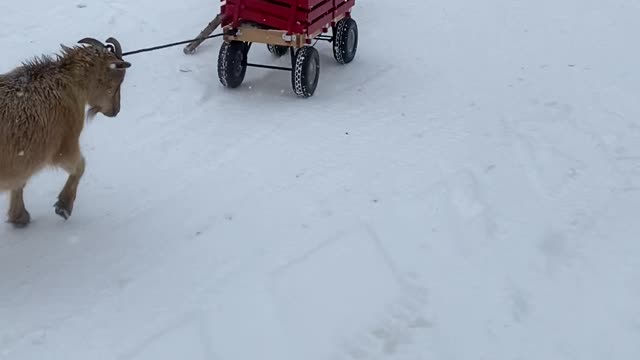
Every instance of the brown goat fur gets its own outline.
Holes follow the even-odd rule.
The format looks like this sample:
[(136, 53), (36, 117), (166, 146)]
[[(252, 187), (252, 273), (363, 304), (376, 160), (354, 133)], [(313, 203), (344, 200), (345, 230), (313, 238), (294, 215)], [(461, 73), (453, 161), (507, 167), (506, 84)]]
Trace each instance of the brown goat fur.
[(85, 169), (85, 161), (80, 149), (79, 138), (84, 126), (87, 105), (89, 118), (100, 112), (108, 117), (116, 117), (120, 110), (120, 89), (129, 63), (122, 60), (122, 50), (117, 40), (110, 38), (107, 46), (92, 38), (79, 41), (90, 46), (62, 47), (62, 53), (53, 57), (45, 56), (23, 63), (20, 67), (0, 76), (0, 192), (11, 191), (7, 221), (19, 227), (26, 226), (31, 218), (23, 203), (23, 189), (31, 177), (47, 167), (55, 167), (63, 169), (70, 175), (54, 206), (57, 214), (67, 219), (71, 215), (79, 183)]

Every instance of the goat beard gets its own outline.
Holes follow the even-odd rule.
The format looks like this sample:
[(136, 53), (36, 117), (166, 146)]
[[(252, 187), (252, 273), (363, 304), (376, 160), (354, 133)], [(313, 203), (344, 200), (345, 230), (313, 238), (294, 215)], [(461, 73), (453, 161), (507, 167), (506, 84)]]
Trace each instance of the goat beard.
[(95, 106), (93, 106), (89, 108), (87, 112), (87, 120), (93, 120), (98, 113), (100, 112), (100, 108)]

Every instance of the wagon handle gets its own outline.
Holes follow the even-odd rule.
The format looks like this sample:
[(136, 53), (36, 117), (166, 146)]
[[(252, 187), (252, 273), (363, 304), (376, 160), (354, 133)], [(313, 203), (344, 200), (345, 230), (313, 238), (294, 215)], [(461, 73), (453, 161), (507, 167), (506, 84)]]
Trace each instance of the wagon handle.
[(195, 53), (196, 49), (213, 31), (219, 27), (222, 21), (222, 15), (218, 14), (199, 34), (194, 41), (190, 43), (184, 48), (183, 52), (188, 55)]

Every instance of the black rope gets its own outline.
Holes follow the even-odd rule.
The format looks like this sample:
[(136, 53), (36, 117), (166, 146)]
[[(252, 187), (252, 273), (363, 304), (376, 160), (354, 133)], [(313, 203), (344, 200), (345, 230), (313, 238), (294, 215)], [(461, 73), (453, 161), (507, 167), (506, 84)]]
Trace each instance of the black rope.
[(134, 51), (124, 52), (123, 55), (124, 56), (132, 55), (141, 53), (154, 51), (162, 49), (179, 45), (191, 43), (191, 42), (220, 37), (224, 35), (223, 33), (218, 34), (210, 35), (206, 37), (200, 37), (195, 39), (182, 41), (153, 47), (136, 50)]

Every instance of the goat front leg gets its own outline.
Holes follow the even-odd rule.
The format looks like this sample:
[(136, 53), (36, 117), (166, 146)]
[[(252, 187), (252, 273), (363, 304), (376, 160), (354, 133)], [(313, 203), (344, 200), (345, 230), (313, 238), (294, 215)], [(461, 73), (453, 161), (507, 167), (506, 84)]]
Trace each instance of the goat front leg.
[(54, 204), (55, 212), (58, 215), (62, 217), (66, 220), (71, 216), (77, 193), (79, 183), (84, 173), (86, 164), (85, 160), (81, 153), (78, 152), (75, 156), (68, 158), (61, 162), (62, 167), (69, 175), (65, 185), (58, 197), (58, 201)]
[(23, 228), (27, 226), (31, 221), (31, 217), (29, 213), (26, 209), (24, 204), (23, 195), (24, 184), (21, 188), (11, 191), (10, 196), (10, 203), (8, 215), (8, 222), (12, 224), (18, 228)]

